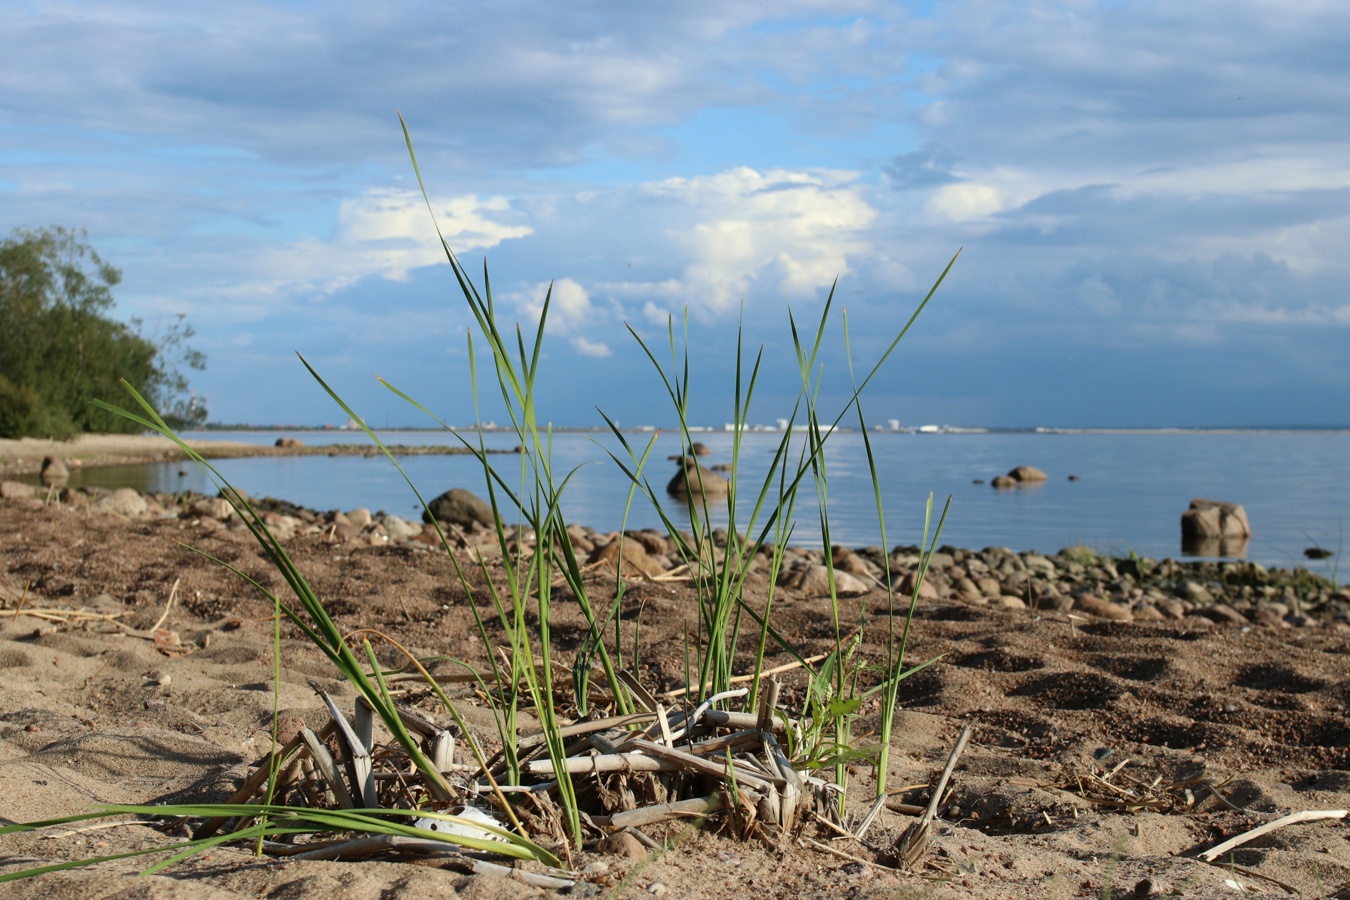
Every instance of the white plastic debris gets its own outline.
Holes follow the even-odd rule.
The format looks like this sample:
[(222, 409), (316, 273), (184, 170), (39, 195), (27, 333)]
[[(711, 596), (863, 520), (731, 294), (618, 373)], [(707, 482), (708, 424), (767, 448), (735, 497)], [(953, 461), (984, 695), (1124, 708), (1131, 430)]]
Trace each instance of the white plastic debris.
[(416, 827), (443, 834), (449, 834), (508, 843), (507, 838), (479, 826), (489, 826), (493, 828), (502, 828), (501, 823), (488, 813), (478, 807), (464, 806), (447, 810), (442, 814), (420, 817), (413, 823)]

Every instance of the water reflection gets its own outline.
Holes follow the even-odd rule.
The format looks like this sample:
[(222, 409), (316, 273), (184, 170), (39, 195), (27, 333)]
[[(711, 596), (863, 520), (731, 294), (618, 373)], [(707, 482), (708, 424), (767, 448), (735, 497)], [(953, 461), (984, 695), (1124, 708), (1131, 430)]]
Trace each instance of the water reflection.
[(1249, 551), (1250, 537), (1195, 537), (1183, 536), (1181, 543), (1181, 555), (1190, 557), (1245, 559)]

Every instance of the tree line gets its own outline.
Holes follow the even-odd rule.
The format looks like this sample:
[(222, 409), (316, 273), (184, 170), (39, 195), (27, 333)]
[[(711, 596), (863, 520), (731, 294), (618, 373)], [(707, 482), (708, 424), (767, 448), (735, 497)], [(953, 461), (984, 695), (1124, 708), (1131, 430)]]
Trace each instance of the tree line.
[(186, 344), (194, 332), (181, 315), (162, 333), (146, 337), (140, 320), (120, 321), (111, 315), (114, 305), (113, 289), (121, 280), (121, 271), (105, 262), (78, 231), (55, 226), (34, 230), (17, 230), (0, 242), (0, 438), (35, 437), (66, 439), (84, 432), (130, 433), (140, 430), (135, 423), (93, 405), (94, 398), (122, 404), (129, 400), (118, 379), (124, 379), (144, 395), (175, 428), (203, 424), (208, 414), (203, 401), (191, 392), (183, 369), (203, 370), (206, 357)]

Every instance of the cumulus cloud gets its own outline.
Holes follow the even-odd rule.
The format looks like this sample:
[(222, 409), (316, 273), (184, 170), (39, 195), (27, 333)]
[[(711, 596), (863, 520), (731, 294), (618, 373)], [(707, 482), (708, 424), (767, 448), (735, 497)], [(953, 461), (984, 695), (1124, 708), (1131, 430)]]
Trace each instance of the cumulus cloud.
[[(120, 299), (130, 313), (187, 311), (223, 333), (248, 319), (278, 330), (313, 329), (334, 342), (369, 338), (371, 309), (430, 316), (440, 283), (422, 268), (443, 259), (416, 191), (393, 110), (405, 110), (422, 165), (449, 240), (458, 252), (492, 251), (497, 294), (524, 316), (537, 315), (547, 278), (557, 275), (552, 326), (579, 356), (625, 353), (618, 322), (657, 328), (689, 306), (696, 328), (746, 309), (773, 314), (782, 300), (814, 299), (840, 275), (858, 341), (866, 340), (869, 308), (880, 319), (927, 284), (959, 245), (967, 250), (926, 318), (981, 360), (1016, 331), (1026, 352), (1054, 361), (1072, 328), (1075, 348), (1108, 365), (1110, 351), (1275, 333), (1344, 344), (1350, 232), (1350, 71), (1344, 51), (1345, 12), (1337, 3), (1248, 0), (922, 4), (845, 0), (732, 1), (675, 8), (596, 1), (577, 8), (528, 0), (464, 20), (422, 3), (325, 7), (235, 0), (173, 13), (155, 0), (51, 1), (20, 9), (0, 32), (0, 215), (8, 225), (76, 223), (127, 273)], [(322, 301), (326, 316), (299, 314)]]
[(509, 293), (506, 298), (525, 316), (537, 323), (543, 312), (546, 298), (549, 304), (547, 327), (548, 333), (568, 337), (569, 343), (580, 355), (596, 358), (611, 356), (611, 349), (603, 342), (593, 338), (610, 320), (609, 311), (593, 303), (589, 291), (575, 279), (563, 277), (553, 282), (538, 283), (527, 289)]
[(595, 358), (603, 358), (612, 356), (612, 351), (604, 342), (595, 342), (581, 336), (576, 336), (569, 341), (579, 355)]
[[(412, 269), (444, 262), (445, 256), (420, 193), (386, 189), (371, 189), (340, 203), (336, 215), (334, 236), (329, 240), (308, 238), (275, 250), (265, 250), (264, 264), (277, 284), (292, 284), (291, 290), (316, 290), (327, 293), (346, 287), (361, 279), (376, 276), (395, 281), (404, 280)], [(436, 207), (436, 219), (448, 243), (457, 253), (493, 247), (504, 241), (526, 237), (534, 230), (521, 222), (503, 197), (460, 196)]]
[(683, 250), (687, 258), (680, 280), (687, 306), (706, 315), (726, 315), (743, 301), (753, 287), (762, 294), (771, 292), (798, 298), (813, 296), (850, 270), (849, 258), (867, 253), (872, 248), (865, 231), (878, 215), (864, 197), (862, 188), (849, 173), (770, 170), (762, 173), (746, 166), (715, 175), (670, 179), (645, 185), (645, 192), (673, 203), (676, 221), (665, 231)]

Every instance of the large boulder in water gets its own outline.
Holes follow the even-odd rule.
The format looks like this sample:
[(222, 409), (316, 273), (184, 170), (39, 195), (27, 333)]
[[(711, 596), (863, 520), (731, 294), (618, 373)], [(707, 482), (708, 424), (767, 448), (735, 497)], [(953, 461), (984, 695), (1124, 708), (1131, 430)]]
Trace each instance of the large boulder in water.
[(696, 462), (686, 459), (681, 465), (680, 470), (669, 483), (667, 489), (670, 494), (679, 499), (687, 499), (692, 496), (723, 497), (729, 493), (730, 483), (726, 478), (700, 466)]
[(991, 483), (995, 489), (1004, 489), (1016, 487), (1026, 484), (1044, 482), (1049, 479), (1045, 472), (1035, 467), (1027, 465), (1022, 465), (1010, 470), (1007, 474), (994, 478)]
[(40, 480), (44, 486), (57, 488), (64, 487), (68, 482), (70, 475), (69, 469), (59, 457), (53, 456), (46, 456), (43, 461), (40, 473)]
[(1182, 536), (1181, 547), (1184, 554), (1205, 557), (1230, 557), (1239, 558), (1246, 555), (1250, 536), (1250, 527), (1245, 509), (1239, 504), (1197, 498), (1191, 501), (1190, 508), (1181, 515)]
[(472, 492), (462, 488), (453, 488), (430, 501), (428, 505), (430, 512), (423, 511), (424, 522), (431, 522), (432, 518), (464, 528), (470, 527), (474, 524), (489, 526), (494, 524), (494, 518), (491, 506)]
[(1181, 516), (1182, 538), (1203, 539), (1238, 539), (1250, 537), (1251, 530), (1245, 509), (1240, 504), (1196, 498), (1191, 501), (1190, 506)]

